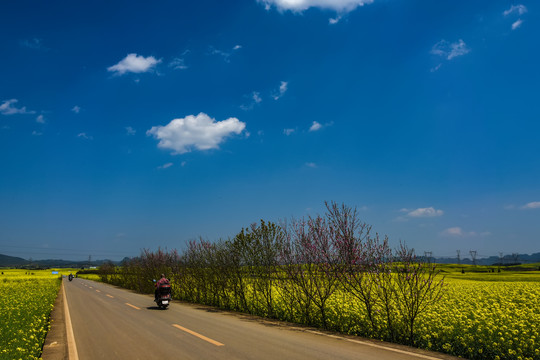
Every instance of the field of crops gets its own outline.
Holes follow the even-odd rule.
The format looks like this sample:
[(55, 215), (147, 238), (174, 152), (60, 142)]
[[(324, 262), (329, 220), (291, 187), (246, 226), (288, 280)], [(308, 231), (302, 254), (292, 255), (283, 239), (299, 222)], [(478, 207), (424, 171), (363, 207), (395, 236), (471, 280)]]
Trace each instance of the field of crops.
[(60, 274), (70, 274), (69, 270), (62, 269), (59, 274), (52, 274), (52, 270), (22, 270), (2, 269), (0, 277), (0, 360), (23, 359), (40, 359), (45, 336), (50, 328), (49, 316), (54, 304), (60, 285)]
[(452, 354), (471, 359), (540, 359), (540, 282), (495, 282), (460, 280), (450, 280), (445, 298), (423, 314), (419, 322), (420, 347)]
[[(441, 299), (428, 307), (425, 311), (420, 313), (415, 325), (414, 345), (421, 348), (453, 355), (468, 359), (506, 360), (540, 360), (540, 271), (516, 271), (490, 272), (480, 267), (459, 267), (459, 271), (442, 265), (441, 268), (445, 277), (445, 285)], [(379, 304), (374, 321), (379, 324), (379, 333), (374, 332), (363, 303), (343, 290), (338, 290), (329, 299), (325, 308), (327, 319), (325, 328), (347, 334), (375, 338), (390, 341), (391, 337), (385, 324), (387, 320)], [(320, 310), (313, 306), (308, 310), (302, 308), (307, 302), (301, 303), (295, 294), (286, 294), (281, 286), (275, 285), (272, 290), (272, 311), (275, 318), (296, 323), (323, 327)], [(200, 302), (229, 309), (236, 310), (231, 302), (212, 303), (212, 297), (187, 297), (193, 289), (188, 277), (173, 277), (173, 298), (196, 302)], [(246, 312), (264, 316), (268, 316), (268, 309), (260, 297), (253, 292), (256, 282), (246, 287)], [(121, 285), (121, 278), (116, 278), (115, 283)], [(233, 297), (231, 292), (222, 295)], [(465, 274), (460, 273), (462, 268), (466, 269)]]
[[(487, 359), (540, 360), (540, 275), (539, 271), (499, 273), (482, 273), (447, 271), (443, 298), (419, 315), (416, 327), (416, 346), (422, 348), (454, 355), (469, 359)], [(0, 359), (39, 359), (45, 335), (49, 328), (49, 316), (60, 284), (58, 275), (52, 275), (50, 270), (43, 271), (5, 270), (0, 280)], [(329, 300), (327, 306), (328, 328), (345, 333), (369, 337), (369, 322), (362, 304), (341, 291), (337, 291)], [(302, 313), (297, 311), (276, 288), (274, 292), (274, 304), (275, 317), (299, 323), (305, 322)], [(314, 309), (310, 320), (311, 324), (317, 323), (319, 314)], [(25, 294), (25, 303), (21, 302), (21, 293)], [(87, 275), (93, 279), (98, 280), (98, 275)], [(69, 269), (60, 272), (69, 275)], [(173, 283), (175, 289), (182, 286)], [(383, 322), (383, 317), (377, 320)]]
[[(524, 275), (528, 280), (535, 276), (537, 281), (502, 281), (495, 277), (499, 281), (487, 281), (448, 279), (444, 296), (441, 300), (420, 315), (416, 329), (417, 347), (445, 353), (469, 359), (478, 359), (501, 360), (505, 359), (520, 360), (540, 360), (540, 273)], [(345, 333), (369, 337), (369, 323), (361, 303), (343, 294), (336, 294), (329, 304), (329, 328)], [(279, 301), (279, 306), (285, 313), (286, 303)], [(290, 319), (301, 323), (301, 317)], [(520, 278), (514, 274), (512, 278)], [(385, 321), (382, 317), (378, 321)]]

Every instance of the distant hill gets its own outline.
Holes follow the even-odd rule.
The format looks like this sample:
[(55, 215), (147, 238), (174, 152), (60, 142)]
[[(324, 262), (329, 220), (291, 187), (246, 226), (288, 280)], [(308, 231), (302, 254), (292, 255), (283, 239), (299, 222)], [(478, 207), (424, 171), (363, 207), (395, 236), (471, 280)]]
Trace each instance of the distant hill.
[[(540, 262), (540, 252), (528, 255), (530, 254), (517, 254), (517, 256), (507, 255), (503, 256), (501, 265), (506, 265), (518, 263), (524, 264)], [(493, 256), (486, 258), (476, 258), (476, 265), (496, 265), (500, 263), (501, 259), (497, 256)], [(459, 259), (455, 258), (434, 258), (433, 262), (437, 263), (446, 264), (457, 264)], [(462, 258), (460, 261), (461, 264), (474, 264), (470, 258)]]
[(18, 257), (9, 256), (0, 254), (0, 267), (18, 267), (27, 265), (31, 262), (22, 258)]
[[(22, 258), (5, 255), (0, 254), (0, 267), (27, 267), (50, 268), (87, 268), (93, 266), (99, 266), (106, 262), (108, 262), (111, 260), (98, 260), (90, 262), (86, 261), (78, 261), (62, 260), (54, 259), (38, 260), (30, 261)], [(110, 261), (115, 264), (118, 264), (118, 262)]]

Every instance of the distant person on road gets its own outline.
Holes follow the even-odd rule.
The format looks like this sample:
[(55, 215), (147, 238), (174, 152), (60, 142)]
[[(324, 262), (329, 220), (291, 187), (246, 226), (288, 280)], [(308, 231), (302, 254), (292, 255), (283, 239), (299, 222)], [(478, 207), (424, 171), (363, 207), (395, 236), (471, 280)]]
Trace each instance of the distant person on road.
[(155, 299), (159, 298), (158, 297), (158, 291), (160, 286), (164, 284), (169, 284), (169, 280), (166, 278), (164, 274), (161, 274), (161, 278), (156, 282), (155, 287), (156, 287), (155, 292)]

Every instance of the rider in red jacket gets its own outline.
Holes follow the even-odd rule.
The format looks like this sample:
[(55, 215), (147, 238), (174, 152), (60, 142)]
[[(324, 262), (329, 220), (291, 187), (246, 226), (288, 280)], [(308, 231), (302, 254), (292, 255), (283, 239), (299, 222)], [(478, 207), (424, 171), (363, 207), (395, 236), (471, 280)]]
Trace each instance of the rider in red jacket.
[(156, 300), (158, 296), (158, 290), (161, 285), (165, 284), (169, 284), (169, 280), (166, 278), (164, 274), (161, 274), (161, 278), (155, 283), (156, 290), (155, 288), (155, 296)]

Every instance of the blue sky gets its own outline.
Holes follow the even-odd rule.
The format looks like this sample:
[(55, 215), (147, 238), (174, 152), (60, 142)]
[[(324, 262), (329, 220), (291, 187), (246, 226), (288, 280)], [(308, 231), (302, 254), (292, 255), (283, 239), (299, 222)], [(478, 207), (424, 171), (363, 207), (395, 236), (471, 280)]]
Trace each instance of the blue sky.
[(182, 248), (186, 241), (200, 237), (211, 240), (230, 237), (259, 219), (274, 221), (323, 213), (325, 199), (357, 207), (361, 219), (396, 245), (402, 240), (419, 252), (432, 251), (434, 256), (450, 256), (475, 250), (482, 256), (540, 251), (540, 132), (539, 7), (531, 1), (264, 0), (220, 1), (20, 1), (5, 1), (0, 4), (1, 65), (0, 70), (0, 253), (22, 257), (78, 259), (135, 257), (142, 248)]

